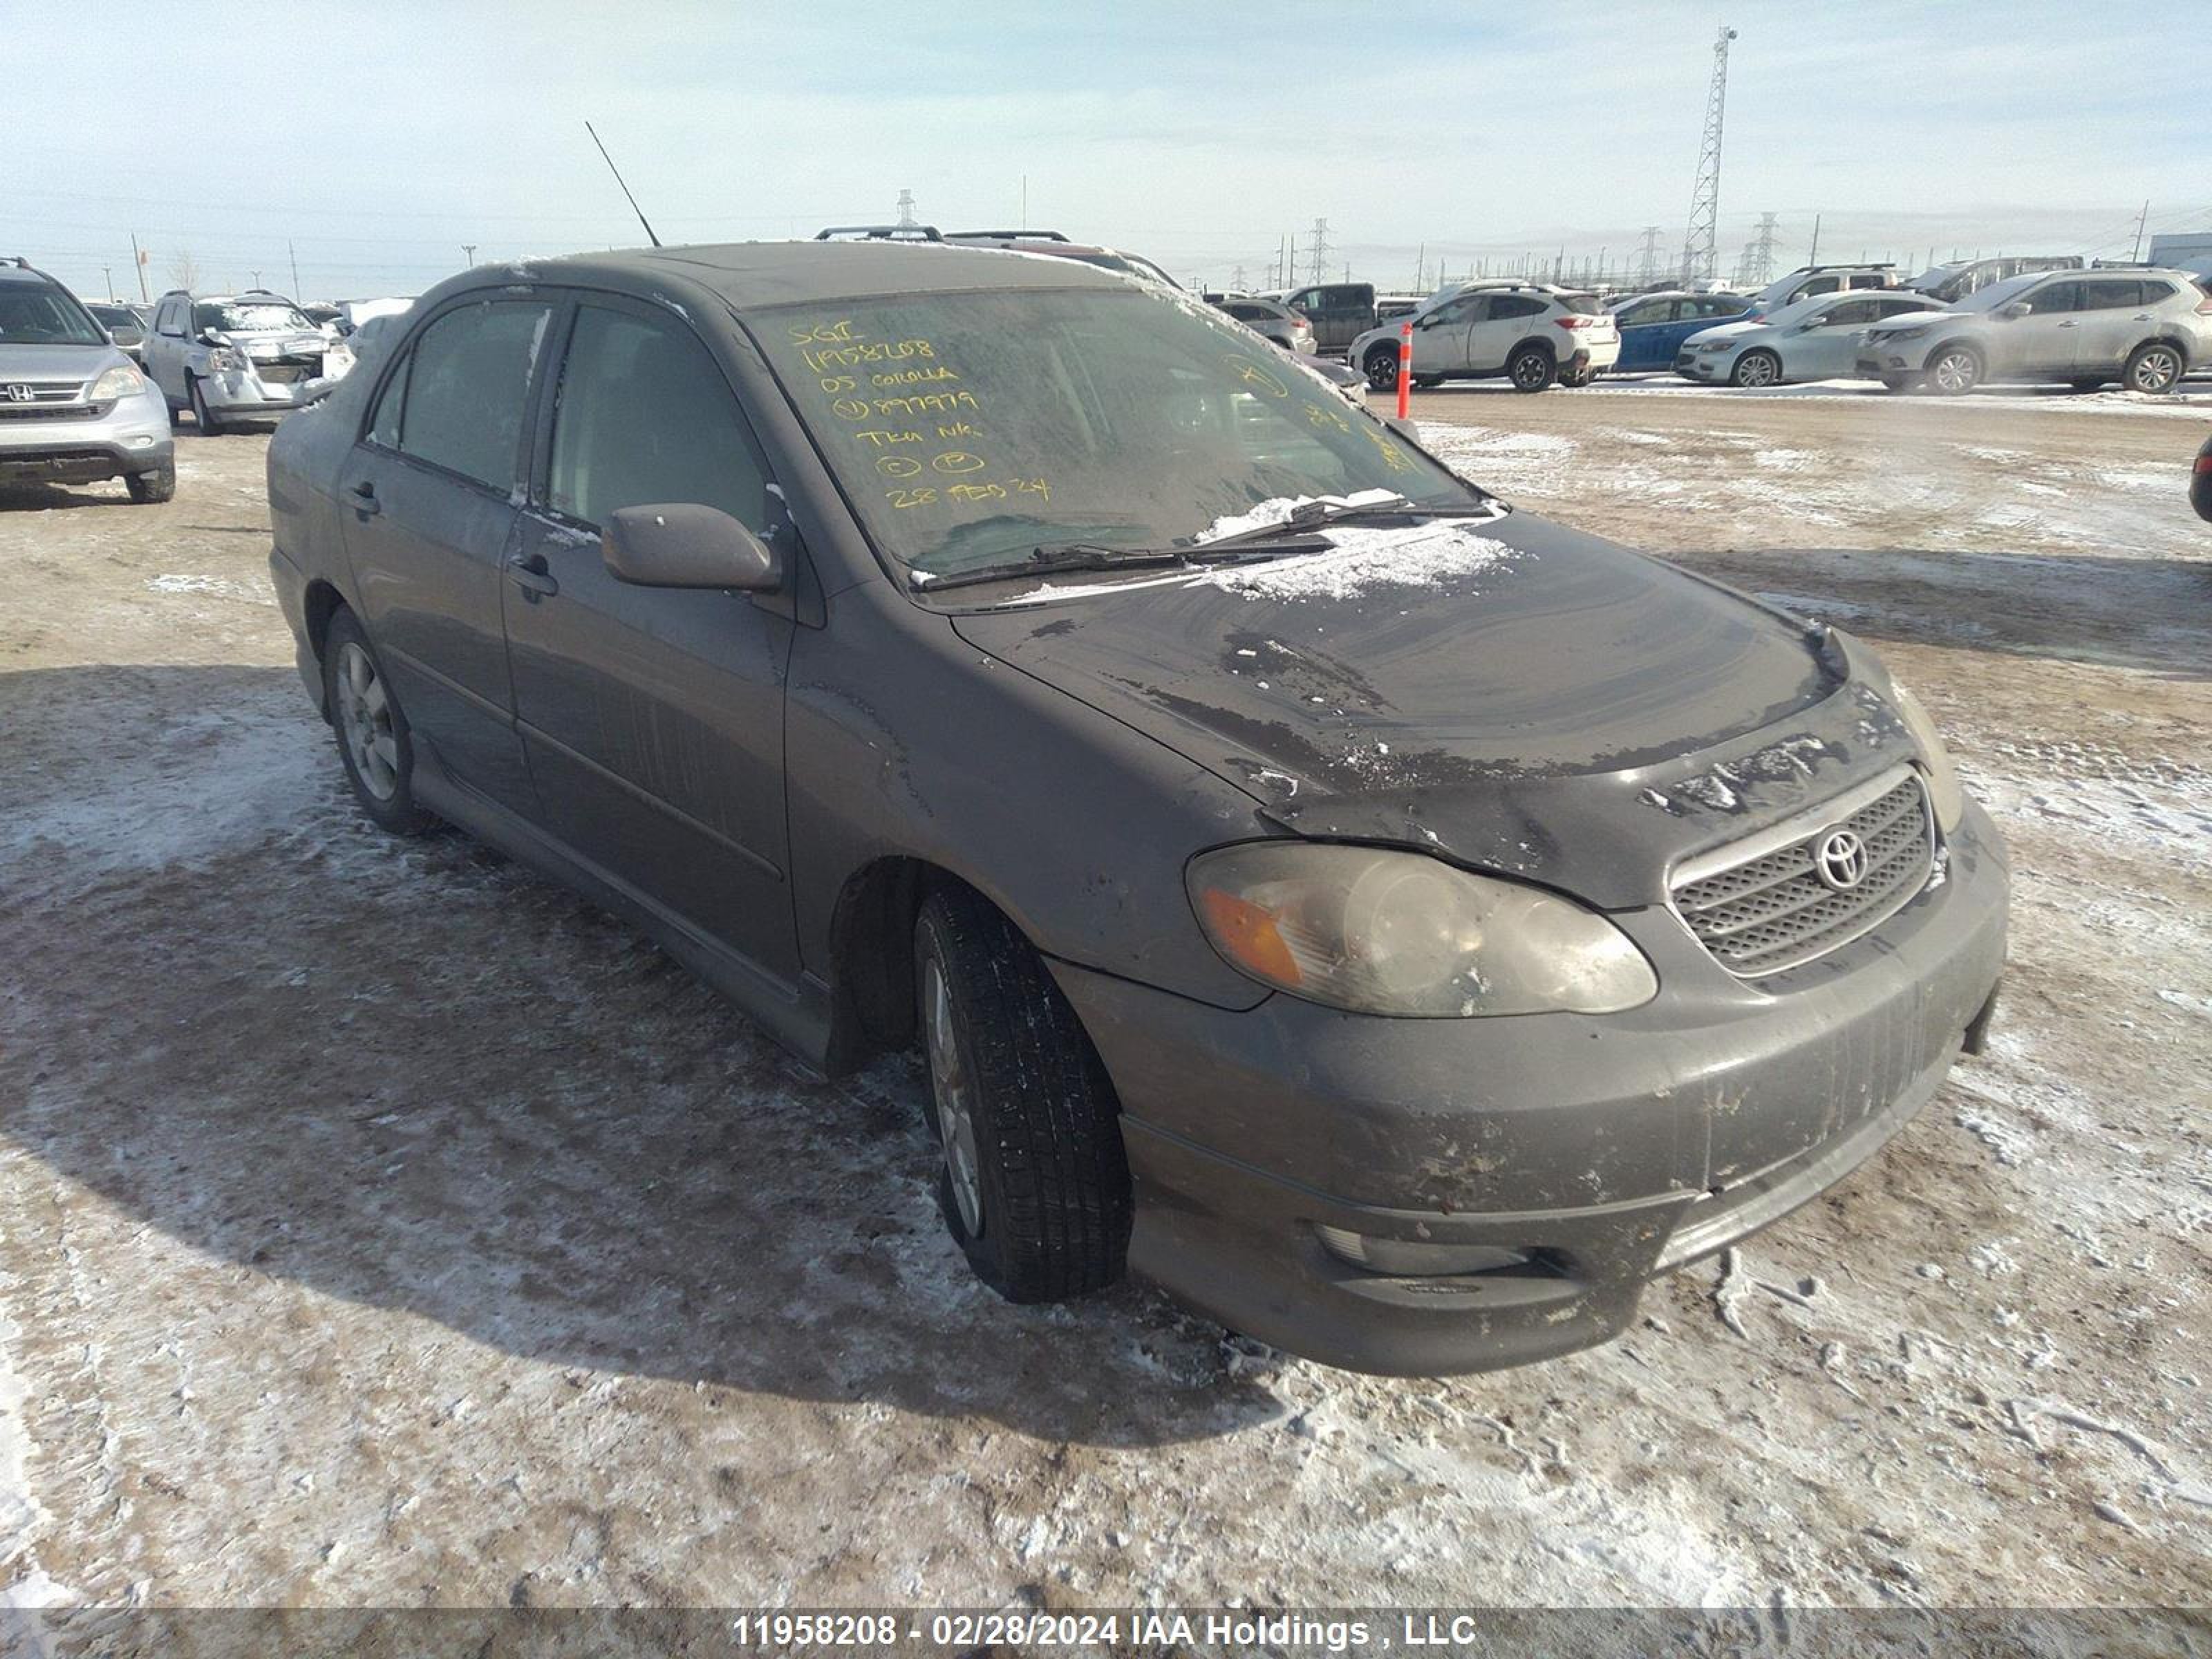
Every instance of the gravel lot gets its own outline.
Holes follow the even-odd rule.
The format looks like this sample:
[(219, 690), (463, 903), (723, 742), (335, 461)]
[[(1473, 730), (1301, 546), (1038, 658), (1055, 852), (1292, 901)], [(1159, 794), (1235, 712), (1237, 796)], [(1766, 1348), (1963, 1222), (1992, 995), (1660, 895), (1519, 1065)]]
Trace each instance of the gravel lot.
[(623, 926), (456, 836), (395, 842), (354, 814), (266, 584), (262, 436), (180, 437), (177, 501), (137, 508), (114, 486), (0, 501), (0, 1601), (116, 1605), (1125, 1603), (2201, 1604), (2212, 1581), (2212, 538), (2181, 494), (2212, 398), (1701, 394), (1658, 383), (1527, 397), (1471, 386), (1415, 399), (1438, 451), (1518, 501), (1824, 615), (1875, 641), (1945, 725), (2018, 864), (2014, 963), (1996, 1043), (1856, 1180), (1728, 1256), (1655, 1286), (1628, 1340), (1540, 1368), (1445, 1383), (1365, 1380), (1282, 1358), (1130, 1288), (1070, 1310), (1011, 1310), (969, 1282), (932, 1207), (916, 1070), (895, 1062), (842, 1085), (811, 1078)]

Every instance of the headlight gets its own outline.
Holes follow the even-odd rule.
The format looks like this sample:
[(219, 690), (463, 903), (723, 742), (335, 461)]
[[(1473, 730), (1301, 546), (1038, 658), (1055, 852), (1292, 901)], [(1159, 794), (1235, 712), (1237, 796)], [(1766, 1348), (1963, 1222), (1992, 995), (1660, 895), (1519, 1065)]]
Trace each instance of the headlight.
[(1284, 841), (1248, 843), (1200, 855), (1189, 864), (1186, 884), (1205, 932), (1225, 961), (1255, 980), (1325, 1006), (1361, 1012), (1435, 1018), (1570, 1011), (1599, 1014), (1635, 1007), (1656, 995), (1657, 981), (1648, 963), (1627, 938), (1602, 916), (1535, 887), (1466, 872), (1421, 854), (1360, 847)]
[(1717, 353), (1729, 349), (1733, 342), (1724, 340), (1699, 343), (1693, 349), (1699, 352), (1709, 353)]
[(1921, 752), (1934, 813), (1939, 828), (1947, 835), (1954, 830), (1964, 811), (1964, 792), (1944, 744), (1928, 712), (1911, 693), (1893, 679), (1890, 688), (1893, 702)]
[(1900, 343), (1923, 337), (1933, 331), (1934, 324), (1928, 324), (1882, 331), (1876, 337), (1881, 343)]
[(207, 363), (211, 371), (220, 373), (234, 372), (245, 369), (249, 362), (244, 352), (235, 348), (225, 346), (210, 348)]
[(136, 368), (118, 364), (106, 370), (95, 379), (88, 389), (88, 401), (95, 403), (114, 401), (139, 393), (146, 388), (144, 378)]

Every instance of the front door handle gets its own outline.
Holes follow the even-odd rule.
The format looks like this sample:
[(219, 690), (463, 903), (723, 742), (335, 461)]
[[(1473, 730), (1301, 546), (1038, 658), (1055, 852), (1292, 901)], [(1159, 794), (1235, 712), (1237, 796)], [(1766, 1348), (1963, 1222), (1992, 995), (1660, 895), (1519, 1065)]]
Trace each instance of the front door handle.
[(353, 499), (352, 504), (356, 511), (364, 519), (380, 513), (380, 505), (376, 497), (375, 489), (372, 480), (364, 479), (350, 487), (349, 493)]
[(2062, 328), (2070, 329), (2077, 326), (2076, 322), (2071, 319), (2060, 321), (2057, 326)]
[(559, 588), (557, 580), (552, 575), (543, 554), (517, 555), (508, 561), (508, 572), (513, 580), (524, 589), (532, 604), (543, 597), (557, 594)]

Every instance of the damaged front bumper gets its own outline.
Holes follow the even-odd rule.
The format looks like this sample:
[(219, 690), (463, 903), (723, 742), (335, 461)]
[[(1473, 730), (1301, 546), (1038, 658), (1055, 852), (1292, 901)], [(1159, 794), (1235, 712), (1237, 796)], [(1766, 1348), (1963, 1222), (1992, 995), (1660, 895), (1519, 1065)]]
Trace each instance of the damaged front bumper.
[(2003, 961), (2008, 874), (2001, 843), (1980, 809), (1971, 807), (1948, 846), (1944, 874), (1874, 933), (1801, 969), (1750, 983), (1723, 971), (1668, 908), (1613, 914), (1660, 971), (1660, 998), (1629, 1013), (1413, 1021), (1341, 1013), (1278, 994), (1246, 1012), (1224, 1011), (1064, 963), (1054, 969), (1115, 1082), (1138, 1206), (1130, 1261), (1182, 1301), (1238, 1330), (1309, 1358), (1357, 1370), (1428, 1375), (1488, 1370), (1560, 1355), (1608, 1340), (1628, 1327), (1644, 1284), (1775, 1220), (1841, 1179), (1895, 1134), (1937, 1090), (1962, 1042), (1981, 1033)]

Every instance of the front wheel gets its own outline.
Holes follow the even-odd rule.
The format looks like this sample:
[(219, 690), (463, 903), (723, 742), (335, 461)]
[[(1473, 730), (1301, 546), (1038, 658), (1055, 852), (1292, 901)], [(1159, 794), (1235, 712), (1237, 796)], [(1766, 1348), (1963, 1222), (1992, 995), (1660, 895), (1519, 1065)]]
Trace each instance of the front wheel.
[(1533, 393), (1547, 390), (1559, 379), (1556, 360), (1549, 351), (1537, 346), (1525, 346), (1517, 350), (1508, 362), (1508, 375), (1516, 392)]
[(125, 481), (131, 501), (139, 504), (157, 504), (169, 501), (173, 498), (176, 488), (176, 471), (173, 461), (147, 471), (128, 475)]
[(2075, 378), (2069, 382), (2070, 389), (2078, 393), (2087, 393), (2098, 392), (2106, 384), (2103, 378)]
[(1389, 393), (1396, 390), (1399, 370), (1399, 353), (1396, 346), (1379, 345), (1370, 349), (1363, 360), (1362, 366), (1370, 389), (1376, 392)]
[(1900, 393), (1910, 392), (1917, 382), (1917, 377), (1908, 374), (1888, 374), (1881, 377), (1881, 383), (1886, 390), (1893, 393)]
[(2185, 367), (2181, 354), (2174, 346), (2163, 342), (2154, 342), (2138, 347), (2128, 359), (2122, 375), (2123, 384), (2128, 390), (2155, 395), (2167, 392), (2180, 380)]
[(1738, 387), (1765, 387), (1779, 384), (1782, 379), (1782, 365), (1779, 358), (1771, 351), (1755, 349), (1741, 354), (1731, 371), (1730, 383)]
[(1943, 395), (1958, 395), (1972, 391), (1979, 382), (1984, 369), (1978, 357), (1970, 348), (1954, 346), (1942, 349), (1929, 365), (1927, 374), (1929, 384)]
[(196, 425), (203, 435), (213, 436), (221, 431), (220, 422), (210, 410), (200, 378), (188, 376), (187, 386), (188, 402)]
[(1132, 1218), (1131, 1186), (1111, 1084), (1091, 1043), (1035, 950), (999, 911), (972, 890), (952, 886), (933, 894), (921, 908), (915, 937), (917, 1013), (929, 1075), (931, 1123), (941, 1153), (938, 1197), (947, 1226), (980, 1279), (1009, 1300), (1024, 1304), (1066, 1299), (1106, 1287), (1122, 1277)]
[(419, 834), (431, 823), (431, 816), (416, 804), (411, 787), (414, 756), (410, 726), (368, 636), (351, 610), (340, 609), (331, 619), (324, 644), (325, 708), (336, 730), (341, 757), (354, 797), (368, 816), (382, 828), (398, 834)]

